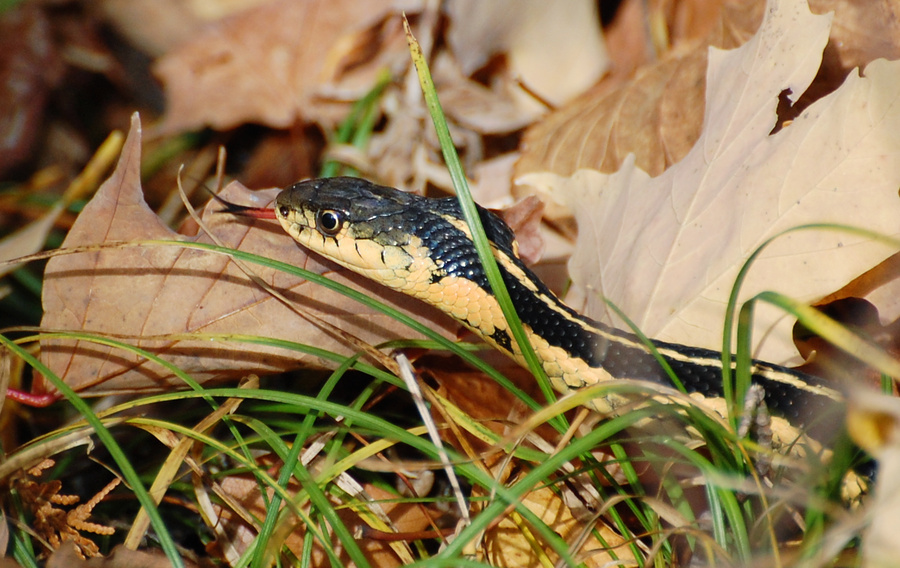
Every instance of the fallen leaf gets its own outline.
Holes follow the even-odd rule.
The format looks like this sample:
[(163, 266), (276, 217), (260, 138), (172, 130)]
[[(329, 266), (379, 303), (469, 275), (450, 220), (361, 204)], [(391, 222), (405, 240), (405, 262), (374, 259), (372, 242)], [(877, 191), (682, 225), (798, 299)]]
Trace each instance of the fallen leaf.
[[(249, 373), (275, 372), (300, 366), (324, 366), (321, 360), (290, 351), (248, 344), (201, 341), (172, 341), (158, 336), (196, 332), (258, 335), (295, 341), (346, 354), (356, 351), (303, 318), (256, 285), (226, 256), (171, 246), (140, 246), (54, 257), (47, 265), (43, 293), (44, 329), (80, 330), (135, 337), (135, 344), (161, 355), (199, 380), (234, 377)], [(116, 170), (81, 213), (63, 244), (63, 248), (113, 241), (137, 241), (153, 239), (211, 242), (209, 236), (186, 237), (168, 229), (144, 202), (140, 184), (140, 126), (136, 115)], [(450, 337), (456, 328), (449, 319), (420, 303), (306, 255), (274, 222), (254, 222), (216, 213), (215, 204), (202, 212), (208, 226), (228, 246), (297, 265), (351, 286), (396, 307)], [(74, 389), (92, 394), (122, 390), (157, 390), (179, 384), (166, 369), (115, 349), (82, 342), (55, 340), (42, 342), (42, 361)], [(290, 275), (256, 267), (257, 275), (291, 299), (301, 313), (308, 312), (371, 344), (410, 335), (408, 330), (387, 316), (348, 302), (344, 297)], [(254, 206), (266, 206), (279, 190), (251, 192), (234, 182), (223, 190), (224, 199)], [(44, 379), (36, 383), (37, 392), (53, 391)]]
[[(631, 78), (630, 72), (637, 64), (629, 60), (614, 68), (613, 73), (588, 93), (531, 126), (524, 135), (522, 156), (516, 167), (516, 177), (547, 170), (567, 177), (583, 167), (611, 173), (620, 168), (627, 155), (634, 153), (639, 167), (654, 177), (686, 156), (700, 135), (703, 119), (708, 45), (729, 50), (742, 45), (758, 28), (765, 5), (764, 0), (724, 0), (720, 3), (691, 1), (662, 2), (648, 8), (641, 4), (640, 19), (633, 17), (637, 9), (626, 3), (629, 30), (612, 29), (610, 36), (621, 43), (629, 40), (632, 49), (620, 49), (628, 59), (636, 51), (633, 38), (640, 37), (649, 45), (644, 29), (648, 17), (664, 19), (672, 46), (656, 61), (647, 56)], [(836, 89), (851, 71), (879, 58), (895, 59), (900, 57), (900, 26), (894, 16), (895, 6), (888, 0), (815, 0), (811, 5), (813, 13), (824, 14), (834, 11), (833, 23), (818, 74), (800, 97), (793, 97), (794, 106), (778, 110), (782, 123), (797, 117), (808, 105)], [(551, 201), (548, 205), (547, 218), (568, 228), (571, 223), (571, 210)], [(535, 188), (520, 185), (513, 193), (519, 197), (533, 193)], [(550, 200), (551, 196), (541, 193), (541, 199)]]
[[(155, 71), (165, 85), (168, 107), (161, 130), (169, 133), (208, 126), (224, 130), (248, 122), (260, 123), (277, 128), (285, 128), (302, 119), (309, 119), (321, 111), (320, 90), (351, 71), (357, 78), (358, 97), (375, 83), (375, 74), (395, 61), (407, 64), (408, 58), (397, 27), (390, 27), (385, 38), (380, 35), (379, 24), (392, 15), (400, 15), (395, 0), (313, 0), (301, 2), (282, 0), (252, 8), (217, 22), (156, 62)], [(371, 53), (384, 40), (394, 49), (380, 51), (381, 57)]]
[[(383, 511), (393, 523), (397, 530), (426, 530), (430, 528), (427, 518), (416, 504), (397, 503), (397, 495), (366, 483), (364, 496), (369, 500), (371, 508)], [(227, 550), (236, 557), (245, 553), (257, 538), (257, 528), (249, 526), (237, 515), (223, 506), (215, 506), (214, 527), (219, 538), (212, 544), (223, 551)], [(265, 517), (273, 491), (267, 490), (268, 495), (263, 495), (257, 478), (231, 475), (221, 481), (221, 490), (256, 518), (260, 519)], [(385, 568), (404, 565), (392, 544), (407, 553), (409, 547), (404, 543), (392, 543), (362, 536), (356, 539), (359, 547), (372, 565)], [(300, 557), (303, 553), (307, 533), (305, 523), (291, 515), (276, 534), (276, 538), (284, 537), (284, 546)], [(342, 524), (357, 535), (367, 524), (355, 507), (347, 507), (333, 499)], [(317, 538), (312, 545), (309, 566), (332, 566), (321, 542)], [(337, 536), (327, 529), (326, 534), (330, 538), (329, 547), (342, 561), (344, 566), (354, 566)], [(293, 481), (285, 489), (295, 495), (301, 488)], [(365, 513), (374, 516), (372, 510)], [(292, 528), (287, 534), (285, 528)]]
[[(171, 562), (162, 551), (137, 551), (128, 549), (120, 545), (115, 547), (107, 557), (98, 557), (87, 560), (79, 556), (77, 551), (71, 542), (64, 542), (61, 547), (53, 552), (47, 562), (47, 568), (129, 568), (137, 566), (144, 568), (164, 568), (172, 566)], [(189, 555), (180, 559), (187, 568), (193, 568), (201, 566), (195, 559)]]
[(526, 109), (516, 103), (516, 98), (510, 91), (511, 84), (509, 80), (496, 82), (489, 88), (467, 77), (447, 55), (437, 57), (433, 66), (433, 77), (444, 112), (450, 121), (480, 134), (506, 134), (519, 130), (532, 123), (544, 110), (537, 111), (530, 105)]
[(0, 19), (0, 110), (0, 175), (30, 157), (33, 144), (40, 134), (44, 105), (51, 90), (61, 78), (62, 63), (53, 42), (50, 24), (44, 13), (43, 7), (29, 3), (5, 11)]
[(544, 204), (537, 198), (533, 196), (518, 202), (505, 210), (496, 211), (503, 221), (514, 231), (518, 247), (517, 251), (520, 257), (528, 264), (534, 264), (539, 261), (543, 253), (544, 242), (540, 232), (541, 226), (541, 220)]
[(900, 58), (900, 24), (897, 17), (900, 13), (900, 8), (894, 0), (809, 0), (811, 13), (833, 16), (829, 42), (825, 48), (817, 76), (799, 99), (792, 106), (778, 109), (782, 122), (792, 120), (801, 114), (811, 103), (836, 90), (853, 70), (863, 68), (869, 63), (880, 58), (893, 60)]
[[(447, 40), (465, 75), (470, 75), (496, 54), (503, 54), (507, 58), (511, 74), (529, 89), (554, 105), (562, 104), (587, 89), (601, 77), (608, 67), (608, 60), (601, 30), (597, 4), (588, 0), (569, 1), (562, 10), (558, 5), (538, 0), (509, 0), (486, 2), (475, 0), (456, 0), (447, 4), (446, 9), (450, 17), (450, 28), (447, 35)], [(524, 108), (542, 109), (533, 97), (520, 89), (517, 99)]]
[[(900, 251), (887, 258), (882, 262), (863, 273), (840, 289), (820, 299), (817, 305), (826, 304), (830, 302), (847, 298), (864, 298), (877, 308), (880, 321), (895, 322), (888, 327), (895, 328), (900, 317)], [(900, 341), (893, 342), (900, 348)], [(891, 335), (897, 335), (897, 331), (891, 331)]]
[[(568, 177), (538, 172), (518, 180), (542, 188), (575, 209), (579, 228), (577, 250), (570, 262), (573, 305), (596, 317), (606, 314), (600, 292), (616, 304), (650, 336), (710, 348), (720, 347), (724, 305), (742, 263), (768, 238), (804, 223), (839, 223), (857, 225), (887, 235), (898, 235), (900, 164), (895, 158), (900, 149), (900, 63), (878, 60), (866, 67), (863, 78), (853, 73), (839, 90), (813, 104), (790, 125), (772, 136), (779, 94), (790, 92), (796, 101), (815, 76), (828, 35), (831, 17), (812, 15), (802, 0), (772, 0), (758, 34), (744, 46), (731, 51), (710, 50), (704, 131), (689, 155), (655, 179), (648, 176), (629, 158), (618, 172), (609, 175), (585, 168)], [(892, 247), (863, 236), (833, 230), (795, 232), (778, 239), (756, 260), (741, 289), (740, 301), (771, 288), (804, 301), (811, 301), (830, 293), (896, 251)], [(786, 361), (794, 355), (787, 318), (773, 308), (760, 307), (755, 315), (754, 338), (758, 340), (778, 322), (782, 326), (757, 354), (769, 360)]]
[(181, 0), (101, 0), (95, 4), (107, 22), (139, 49), (151, 56), (161, 55), (181, 43), (190, 39), (205, 22), (196, 9), (196, 2), (185, 2)]
[(589, 167), (608, 172), (616, 171), (628, 154), (637, 154), (639, 166), (655, 176), (684, 156), (693, 146), (702, 124), (703, 75), (706, 68), (706, 46), (701, 49), (672, 55), (664, 61), (641, 69), (632, 81), (609, 92), (591, 93), (537, 124), (526, 133), (522, 158), (516, 168), (517, 175), (533, 171), (553, 171), (562, 175), (569, 175), (581, 167)]
[[(558, 490), (547, 486), (534, 489), (522, 497), (522, 504), (529, 509), (550, 528), (573, 547), (572, 554), (588, 567), (603, 567), (620, 563), (642, 561), (630, 555), (626, 539), (599, 518), (590, 527), (582, 520), (575, 517)], [(535, 567), (544, 565), (547, 560), (556, 561), (557, 557), (547, 545), (535, 547), (535, 535), (522, 525), (521, 519), (507, 515), (485, 532), (484, 547), (487, 558), (493, 566)]]
[(873, 494), (865, 501), (867, 526), (862, 538), (862, 566), (877, 568), (886, 568), (896, 565), (900, 550), (896, 534), (900, 515), (900, 431), (900, 400), (868, 389), (861, 389), (851, 394), (848, 412), (848, 431), (855, 442), (878, 458), (878, 473)]
[(830, 41), (826, 48), (824, 56), (825, 64), (833, 69), (829, 71), (830, 75), (842, 78), (851, 70), (857, 67), (863, 67), (878, 58), (895, 59), (900, 58), (900, 8), (895, 0), (812, 0), (810, 3), (811, 11), (816, 14), (834, 13), (834, 17)]
[[(511, 392), (503, 386), (492, 380), (485, 380), (484, 374), (438, 356), (427, 356), (417, 360), (417, 366), (427, 369), (428, 377), (439, 386), (438, 395), (460, 409), (464, 415), (501, 435), (507, 434), (510, 428), (527, 420), (533, 412)], [(507, 359), (496, 358), (493, 362), (507, 378), (531, 397), (538, 399), (542, 396), (533, 378), (526, 370)], [(435, 421), (442, 422), (445, 418), (435, 415)], [(469, 444), (478, 444), (477, 440), (471, 439)]]
[[(712, 12), (718, 16), (710, 21), (709, 13), (701, 28), (708, 30), (703, 38), (683, 39), (659, 60), (638, 69), (634, 76), (624, 80), (619, 76), (611, 77), (581, 97), (550, 115), (527, 130), (523, 139), (521, 158), (514, 171), (519, 182), (513, 192), (518, 197), (533, 193), (537, 188), (521, 183), (523, 175), (534, 172), (551, 172), (567, 177), (583, 167), (609, 173), (617, 171), (629, 154), (635, 154), (637, 166), (654, 177), (683, 158), (695, 144), (703, 125), (704, 99), (708, 46), (733, 47), (740, 45), (757, 29), (762, 13), (762, 3), (756, 0), (731, 0)], [(571, 209), (563, 205), (554, 196), (539, 191), (538, 195), (548, 203), (547, 219), (564, 225), (571, 220)], [(684, 34), (677, 20), (674, 24), (680, 39)]]

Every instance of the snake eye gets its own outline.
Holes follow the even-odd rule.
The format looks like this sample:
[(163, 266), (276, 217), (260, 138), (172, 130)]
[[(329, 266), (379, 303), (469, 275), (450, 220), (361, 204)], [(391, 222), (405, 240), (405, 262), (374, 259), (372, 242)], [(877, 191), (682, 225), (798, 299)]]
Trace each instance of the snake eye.
[(318, 212), (316, 221), (318, 229), (325, 235), (333, 236), (341, 230), (343, 222), (342, 214), (338, 211), (334, 210), (323, 210)]
[(286, 205), (282, 205), (278, 207), (278, 214), (283, 218), (287, 218), (290, 212), (290, 208)]

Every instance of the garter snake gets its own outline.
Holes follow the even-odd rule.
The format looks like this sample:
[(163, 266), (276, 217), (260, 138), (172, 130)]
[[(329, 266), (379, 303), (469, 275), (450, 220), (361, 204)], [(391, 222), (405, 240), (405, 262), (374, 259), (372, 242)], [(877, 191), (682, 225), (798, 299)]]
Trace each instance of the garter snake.
[[(485, 274), (456, 198), (430, 199), (355, 178), (332, 178), (301, 181), (280, 192), (275, 203), (275, 215), (283, 227), (300, 245), (374, 281), (432, 304), (520, 363), (524, 362)], [(513, 231), (495, 215), (479, 206), (480, 215), (501, 273), (525, 330), (553, 387), (562, 393), (604, 381), (627, 378), (672, 385), (672, 381), (642, 341), (633, 334), (584, 317), (560, 301), (519, 259)], [(804, 427), (843, 398), (822, 379), (766, 362), (752, 361), (752, 381), (763, 390), (766, 407), (794, 427)], [(674, 370), (687, 392), (709, 399), (722, 399), (722, 355), (716, 351), (654, 340), (655, 348)], [(611, 395), (593, 402), (598, 411), (612, 412), (626, 401)]]

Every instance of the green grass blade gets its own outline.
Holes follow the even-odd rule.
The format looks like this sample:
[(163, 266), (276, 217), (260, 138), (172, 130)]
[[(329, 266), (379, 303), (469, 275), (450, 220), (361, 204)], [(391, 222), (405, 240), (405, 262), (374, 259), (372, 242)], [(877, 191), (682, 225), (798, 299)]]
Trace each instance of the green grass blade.
[(530, 370), (537, 380), (543, 394), (551, 404), (556, 399), (556, 395), (526, 334), (507, 290), (483, 227), (480, 217), (469, 190), (465, 174), (455, 149), (427, 63), (415, 39), (412, 35), (407, 23), (405, 23), (410, 50), (427, 106), (432, 119), (448, 170), (463, 212), (489, 283), (507, 321), (510, 330)]
[[(278, 481), (281, 487), (286, 488), (292, 477), (296, 477), (307, 491), (316, 506), (332, 522), (336, 516), (332, 506), (320, 491), (304, 465), (300, 463), (299, 457), (316, 417), (315, 414), (307, 414), (304, 419), (289, 451), (284, 458), (284, 463)], [(336, 525), (332, 524), (332, 528), (341, 540), (345, 550), (358, 566), (368, 566), (367, 560), (352, 537), (347, 538), (348, 532), (341, 522)], [(282, 501), (274, 495), (267, 509), (266, 519), (257, 537), (261, 542), (268, 542), (276, 527), (277, 513)], [(331, 376), (317, 396), (321, 400), (326, 400), (345, 371), (352, 367), (357, 357), (351, 357), (346, 359)], [(260, 568), (270, 565), (266, 555), (270, 547), (260, 547), (251, 565)], [(328, 511), (321, 510), (323, 499)]]

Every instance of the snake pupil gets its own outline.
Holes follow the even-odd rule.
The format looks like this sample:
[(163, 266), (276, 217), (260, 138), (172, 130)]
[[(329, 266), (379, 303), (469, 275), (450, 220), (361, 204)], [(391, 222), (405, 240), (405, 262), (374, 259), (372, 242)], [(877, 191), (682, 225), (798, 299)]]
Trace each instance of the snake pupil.
[(332, 210), (324, 210), (318, 213), (317, 225), (322, 232), (328, 235), (333, 235), (340, 231), (342, 222), (340, 214), (336, 211)]

